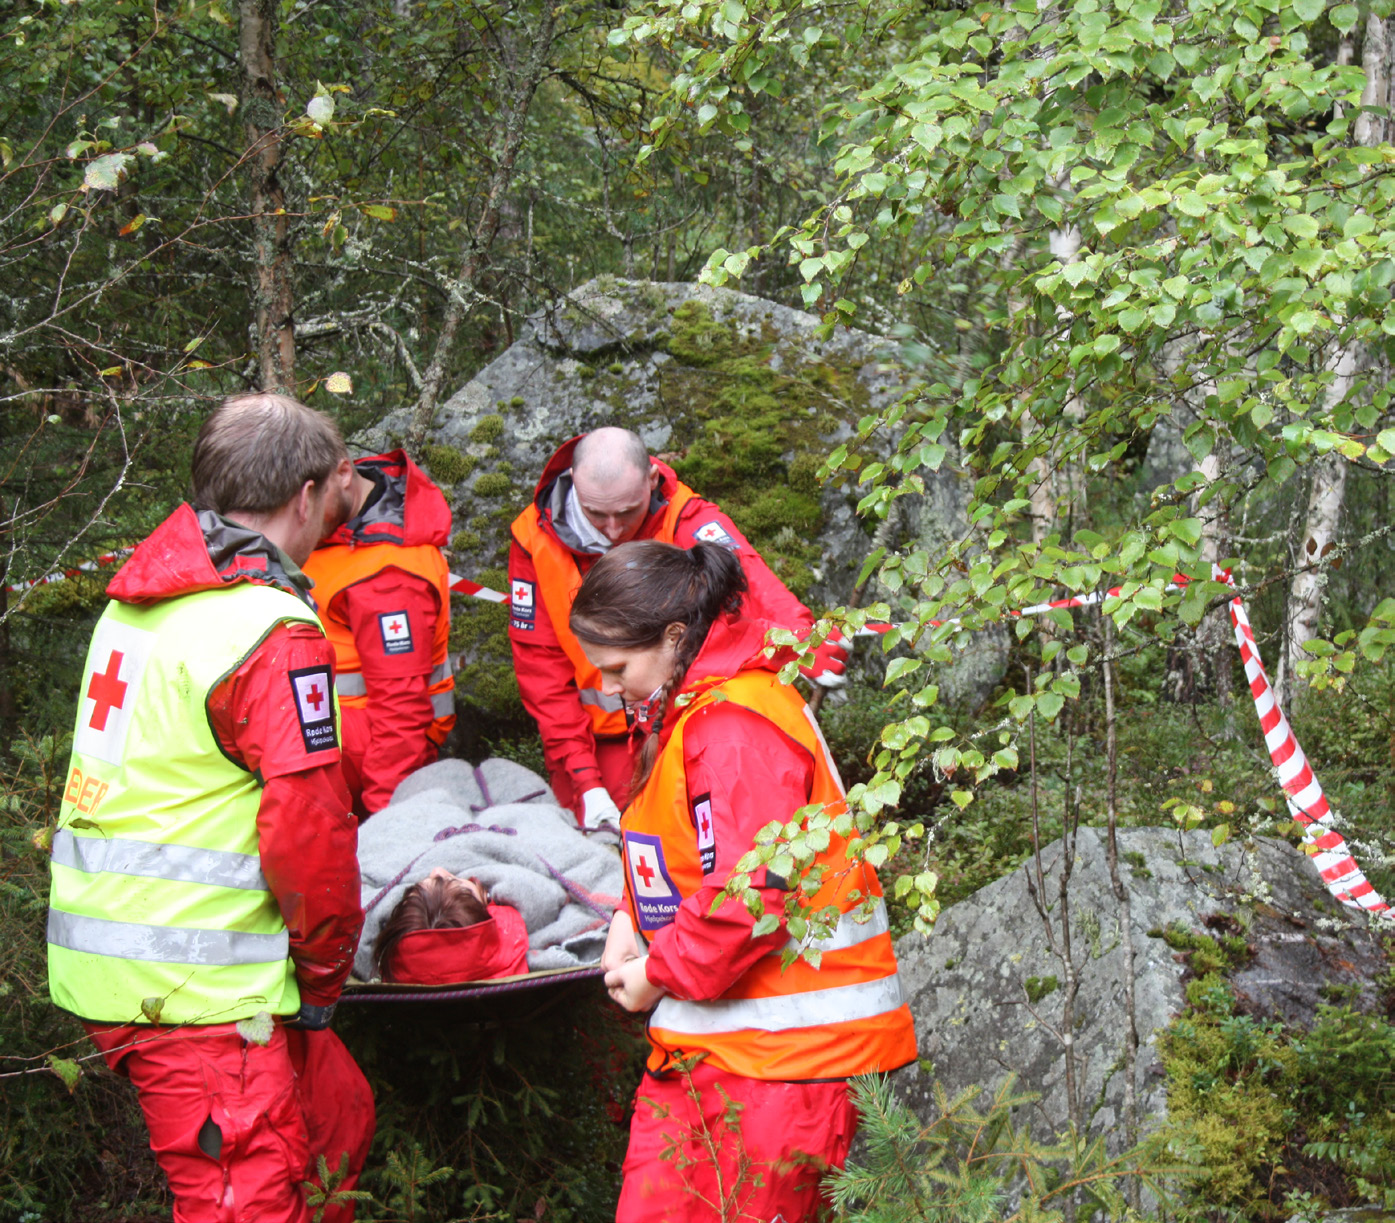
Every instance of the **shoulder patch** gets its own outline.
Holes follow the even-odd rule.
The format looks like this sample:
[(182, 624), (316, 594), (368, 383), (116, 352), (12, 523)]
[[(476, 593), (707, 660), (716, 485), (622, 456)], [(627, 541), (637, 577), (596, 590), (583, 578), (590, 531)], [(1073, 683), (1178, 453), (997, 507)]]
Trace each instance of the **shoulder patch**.
[(410, 620), (405, 611), (379, 613), (378, 617), (381, 637), (385, 654), (390, 655), (407, 654), (413, 652), (413, 641)]
[(696, 833), (696, 842), (704, 875), (712, 873), (716, 865), (716, 848), (715, 829), (712, 817), (711, 793), (705, 793), (694, 797), (691, 801), (692, 815)]
[(306, 752), (314, 752), (337, 748), (332, 682), (328, 666), (316, 666), (287, 672), (295, 700), (297, 717)]
[(536, 585), (532, 582), (515, 578), (510, 585), (510, 602), (511, 616), (514, 621), (533, 621), (535, 616)]
[(698, 528), (694, 533), (694, 540), (701, 542), (718, 544), (729, 549), (735, 549), (737, 544), (719, 520), (711, 520)]
[(625, 855), (635, 907), (642, 931), (654, 931), (671, 922), (680, 905), (682, 898), (668, 873), (661, 840), (658, 836), (626, 832), (624, 836)]

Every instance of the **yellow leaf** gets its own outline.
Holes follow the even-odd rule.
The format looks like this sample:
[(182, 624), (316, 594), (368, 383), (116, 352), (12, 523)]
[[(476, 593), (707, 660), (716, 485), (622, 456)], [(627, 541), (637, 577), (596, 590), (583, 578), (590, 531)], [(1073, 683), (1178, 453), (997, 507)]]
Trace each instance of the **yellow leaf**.
[(350, 375), (341, 370), (330, 375), (325, 381), (325, 389), (333, 394), (342, 395), (351, 393), (353, 388)]
[(143, 226), (147, 219), (146, 214), (137, 214), (134, 218), (119, 230), (119, 236), (125, 237), (134, 234)]

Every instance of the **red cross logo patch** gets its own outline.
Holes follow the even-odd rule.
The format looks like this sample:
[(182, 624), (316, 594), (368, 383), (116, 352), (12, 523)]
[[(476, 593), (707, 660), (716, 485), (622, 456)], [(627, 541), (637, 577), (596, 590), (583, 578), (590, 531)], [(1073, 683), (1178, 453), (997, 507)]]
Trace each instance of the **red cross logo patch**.
[(88, 654), (86, 674), (80, 694), (80, 706), (74, 740), (74, 751), (114, 764), (121, 763), (125, 742), (143, 675), (155, 642), (154, 634), (105, 617), (97, 626)]
[(297, 717), (306, 751), (315, 752), (337, 748), (338, 744), (335, 728), (335, 710), (330, 669), (326, 666), (297, 669), (288, 673), (295, 699)]
[(379, 614), (378, 618), (384, 653), (388, 655), (407, 654), (413, 652), (413, 641), (411, 624), (406, 611), (394, 611)]
[(510, 596), (511, 617), (516, 621), (533, 621), (535, 614), (535, 604), (536, 588), (534, 582), (518, 579), (511, 580)]
[(735, 542), (719, 520), (713, 520), (699, 527), (694, 534), (694, 539), (699, 542), (714, 543), (732, 549), (736, 548)]
[(682, 899), (668, 872), (661, 840), (656, 836), (626, 832), (625, 837), (625, 853), (630, 875), (631, 891), (642, 930), (651, 931), (671, 922)]
[(696, 841), (703, 873), (710, 874), (716, 867), (716, 841), (710, 794), (702, 794), (693, 799), (692, 812), (696, 833)]

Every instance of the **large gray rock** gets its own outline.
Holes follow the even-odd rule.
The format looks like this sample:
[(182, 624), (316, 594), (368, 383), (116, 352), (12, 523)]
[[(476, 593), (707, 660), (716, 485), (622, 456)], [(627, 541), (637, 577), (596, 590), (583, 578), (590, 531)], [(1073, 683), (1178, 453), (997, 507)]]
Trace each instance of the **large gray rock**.
[[(1156, 1034), (1183, 1008), (1183, 962), (1157, 934), (1175, 922), (1197, 931), (1206, 924), (1243, 930), (1256, 955), (1230, 979), (1249, 1006), (1297, 1024), (1310, 1023), (1328, 985), (1356, 985), (1369, 995), (1384, 961), (1376, 932), (1332, 902), (1315, 870), (1298, 849), (1282, 841), (1263, 838), (1213, 849), (1208, 832), (1144, 828), (1119, 831), (1120, 872), (1130, 892), (1135, 968), (1135, 1001), (1140, 1048), (1135, 1072), (1139, 1115), (1145, 1127), (1166, 1115), (1164, 1082), (1156, 1055)], [(917, 1030), (921, 1057), (934, 1065), (932, 1074), (914, 1065), (896, 1074), (897, 1090), (920, 1115), (932, 1115), (934, 1078), (954, 1092), (975, 1084), (991, 1089), (1015, 1072), (1021, 1088), (1042, 1094), (1036, 1110), (1042, 1133), (1059, 1132), (1069, 1118), (1062, 1039), (1064, 960), (1048, 946), (1044, 923), (1029, 886), (1031, 862), (943, 912), (929, 940), (909, 934), (896, 947)], [(1069, 888), (1071, 946), (1081, 986), (1075, 1000), (1074, 1043), (1082, 1113), (1091, 1131), (1107, 1135), (1112, 1151), (1122, 1147), (1125, 1006), (1122, 927), (1108, 874), (1103, 830), (1080, 829)], [(1044, 886), (1037, 891), (1061, 947), (1059, 884), (1064, 845), (1058, 840), (1043, 851)]]
[[(696, 490), (725, 509), (794, 593), (815, 609), (845, 602), (871, 545), (871, 527), (856, 516), (856, 487), (818, 482), (817, 466), (833, 447), (852, 436), (858, 419), (899, 399), (911, 385), (893, 342), (844, 328), (826, 340), (816, 339), (817, 317), (776, 303), (725, 289), (600, 277), (524, 323), (514, 344), (441, 406), (420, 457), (446, 493), (454, 513), (453, 570), (502, 588), (512, 518), (528, 503), (541, 467), (563, 440), (606, 423), (632, 428)], [(457, 691), (487, 710), (504, 712), (510, 681), (501, 611), (463, 607), (457, 639), (465, 669)], [(940, 474), (926, 472), (926, 494), (902, 501), (893, 546), (932, 543), (966, 534), (967, 478), (947, 460)], [(971, 659), (941, 680), (942, 697), (953, 703), (981, 703), (1001, 678), (1005, 650), (976, 648)], [(400, 444), (409, 429), (406, 410), (390, 415), (355, 441), (372, 450)], [(866, 649), (872, 664), (866, 681), (879, 685), (883, 663)]]

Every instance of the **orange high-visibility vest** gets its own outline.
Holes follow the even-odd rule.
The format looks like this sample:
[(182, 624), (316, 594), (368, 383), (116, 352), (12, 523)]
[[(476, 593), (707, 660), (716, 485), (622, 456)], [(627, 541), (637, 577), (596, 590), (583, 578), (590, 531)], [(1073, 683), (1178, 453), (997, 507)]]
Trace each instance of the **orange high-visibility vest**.
[(302, 569), (315, 583), (313, 592), (326, 636), (334, 647), (336, 659), (336, 691), (342, 707), (364, 709), (367, 705), (367, 688), (351, 626), (331, 614), (335, 597), (344, 589), (373, 577), (390, 565), (427, 580), (438, 593), (439, 609), (433, 635), (429, 692), (434, 716), (426, 736), (439, 747), (455, 724), (454, 681), (448, 650), (450, 626), (450, 574), (439, 547), (427, 544), (409, 546), (381, 543), (364, 545), (329, 544), (317, 548)]
[[(573, 552), (541, 527), (536, 503), (529, 505), (512, 523), (512, 536), (533, 560), (540, 595), (557, 639), (573, 665), (580, 702), (590, 717), (593, 733), (598, 736), (624, 735), (628, 728), (622, 697), (602, 693), (600, 671), (592, 666), (569, 627), (570, 608), (585, 576)], [(662, 512), (658, 530), (642, 537), (673, 544), (681, 511), (696, 494), (682, 482), (677, 482), (672, 498)]]
[[(822, 952), (818, 969), (802, 958), (783, 968), (780, 948), (763, 957), (715, 1001), (686, 1001), (664, 996), (649, 1019), (650, 1070), (669, 1070), (677, 1059), (702, 1054), (714, 1066), (746, 1077), (768, 1080), (818, 1080), (894, 1070), (917, 1057), (912, 1019), (903, 997), (880, 884), (872, 867), (848, 861), (845, 839), (832, 833), (830, 845), (815, 861), (826, 867), (820, 891), (799, 903), (810, 910), (834, 905), (843, 915), (829, 937), (814, 945)], [(702, 691), (686, 707), (673, 709), (678, 719), (648, 781), (622, 814), (627, 899), (637, 932), (670, 922), (679, 900), (697, 891), (704, 875), (684, 765), (684, 726), (696, 711), (717, 700), (729, 700), (762, 715), (812, 755), (815, 768), (810, 801), (837, 813), (847, 808), (842, 785), (823, 738), (800, 695), (769, 671), (744, 672)], [(791, 814), (771, 810), (772, 819)]]

